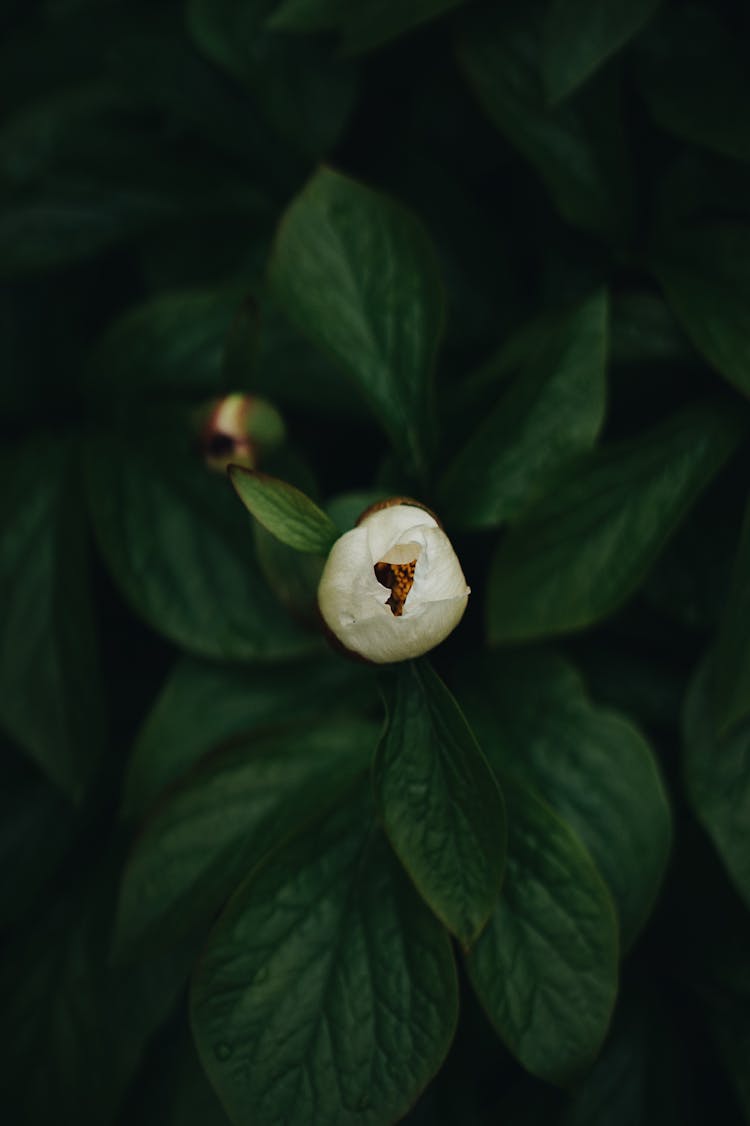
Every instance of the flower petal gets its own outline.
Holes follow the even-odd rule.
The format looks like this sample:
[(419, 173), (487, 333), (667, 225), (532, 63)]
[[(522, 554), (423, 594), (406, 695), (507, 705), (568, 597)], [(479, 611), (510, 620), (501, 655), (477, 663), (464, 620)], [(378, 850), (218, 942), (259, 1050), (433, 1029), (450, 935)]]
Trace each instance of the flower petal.
[(425, 527), (437, 528), (437, 523), (433, 517), (424, 510), (414, 505), (403, 505), (399, 504), (377, 510), (366, 517), (359, 526), (367, 531), (373, 564), (383, 558), (384, 553), (397, 544), (409, 540), (421, 541), (411, 534), (415, 529)]

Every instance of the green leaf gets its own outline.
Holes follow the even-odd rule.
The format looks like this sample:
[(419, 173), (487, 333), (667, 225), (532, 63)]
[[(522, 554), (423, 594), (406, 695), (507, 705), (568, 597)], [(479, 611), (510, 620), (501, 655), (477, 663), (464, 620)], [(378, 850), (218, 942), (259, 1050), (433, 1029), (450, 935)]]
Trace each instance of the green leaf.
[(580, 838), (606, 881), (617, 908), (623, 947), (629, 947), (646, 922), (664, 876), (671, 846), (671, 819), (669, 805), (656, 761), (647, 742), (634, 726), (616, 712), (592, 705), (578, 672), (562, 659), (548, 652), (518, 653), (462, 662), (457, 674), (457, 695), (480, 742), (500, 776), (512, 775), (537, 792)]
[(141, 815), (167, 788), (181, 779), (204, 755), (242, 736), (284, 724), (291, 713), (299, 721), (354, 712), (359, 706), (373, 702), (374, 690), (366, 668), (323, 654), (310, 661), (299, 662), (282, 668), (228, 666), (184, 656), (177, 662), (136, 738), (126, 773), (122, 811), (124, 816)]
[[(346, 125), (354, 107), (358, 86), (358, 75), (351, 63), (335, 56), (329, 48), (314, 39), (299, 41), (269, 32), (265, 24), (272, 0), (187, 0), (187, 28), (197, 48), (215, 64), (230, 74), (252, 94), (262, 117), (277, 136), (275, 149), (281, 139), (306, 157), (319, 158), (335, 145)], [(274, 150), (272, 165), (277, 163), (278, 155)]]
[(14, 740), (67, 795), (77, 801), (83, 798), (98, 764), (104, 736), (96, 631), (88, 579), (88, 546), (77, 459), (77, 449), (48, 435), (19, 446), (6, 445), (0, 468), (0, 521), (3, 531), (0, 553), (0, 585), (13, 596), (6, 601), (0, 650), (0, 722)]
[(750, 718), (750, 500), (746, 508), (742, 533), (734, 565), (732, 582), (727, 599), (716, 644), (715, 664), (716, 668), (715, 685), (717, 717), (719, 730), (723, 735), (739, 722)]
[(746, 315), (747, 304), (750, 299), (750, 227), (725, 225), (678, 231), (655, 249), (652, 266), (663, 287), (669, 303), (692, 342), (708, 361), (739, 391), (750, 397), (750, 330)]
[(354, 419), (360, 421), (367, 416), (367, 409), (356, 387), (330, 356), (309, 346), (309, 342), (290, 322), (272, 302), (261, 298), (259, 344), (257, 364), (252, 373), (252, 387), (257, 393), (267, 395), (272, 401), (304, 411), (307, 416), (318, 416), (344, 425)]
[(254, 558), (251, 531), (226, 479), (209, 473), (196, 457), (178, 445), (142, 441), (138, 446), (113, 435), (92, 440), (88, 451), (87, 472), (91, 511), (99, 545), (114, 580), (133, 610), (157, 631), (193, 653), (215, 659), (248, 660), (255, 659), (276, 660), (301, 655), (317, 647), (317, 640), (295, 629), (266, 587)]
[(373, 822), (369, 805), (353, 799), (270, 856), (235, 895), (213, 931), (192, 983), (192, 1022), (200, 1056), (213, 1085), (233, 1120), (292, 1126), (352, 1126), (356, 1123), (394, 1122), (401, 1118), (441, 1065), (451, 1041), (456, 1020), (457, 982), (447, 935), (410, 886)]
[(246, 383), (226, 387), (223, 372), (224, 346), (240, 304), (241, 294), (239, 286), (162, 294), (122, 314), (107, 330), (97, 343), (87, 364), (86, 389), (95, 398), (111, 406), (112, 397), (132, 397), (142, 410), (142, 397), (147, 393), (150, 398), (169, 395), (182, 401), (246, 389)]
[(338, 718), (313, 728), (294, 727), (266, 737), (257, 736), (211, 760), (158, 807), (141, 832), (125, 868), (118, 907), (114, 944), (118, 959), (133, 955), (144, 945), (160, 949), (207, 926), (236, 886), (278, 842), (305, 822), (367, 768), (377, 737), (377, 727), (364, 721)]
[(466, 960), (470, 980), (489, 1018), (510, 1051), (529, 1072), (547, 1081), (561, 1083), (577, 1076), (593, 1061), (606, 1034), (617, 990), (617, 925), (611, 899), (588, 854), (568, 827), (545, 805), (524, 788), (509, 781), (506, 791), (509, 818), (508, 863), (503, 893), (491, 921)]
[(663, 15), (650, 27), (637, 46), (637, 74), (639, 90), (654, 118), (661, 127), (692, 143), (703, 146), (725, 156), (750, 161), (750, 139), (746, 126), (750, 111), (750, 88), (742, 43), (719, 6), (708, 4), (687, 3), (683, 5), (666, 5)]
[(507, 642), (562, 634), (581, 629), (611, 613), (635, 591), (674, 530), (704, 488), (735, 449), (743, 429), (742, 419), (720, 405), (708, 402), (701, 406), (689, 407), (641, 437), (603, 448), (574, 467), (555, 491), (533, 507), (499, 546), (491, 568), (488, 608), (488, 631), (492, 642)]
[(313, 178), (285, 213), (269, 266), (273, 294), (291, 318), (319, 346), (330, 352), (344, 367), (369, 402), (387, 433), (418, 473), (424, 474), (433, 438), (432, 375), (442, 322), (443, 299), (435, 253), (420, 224), (410, 213), (386, 197), (331, 170), (323, 168)]
[(620, 128), (613, 128), (613, 118), (619, 121), (618, 90), (607, 74), (591, 83), (581, 97), (558, 107), (549, 107), (540, 66), (543, 53), (543, 12), (539, 4), (531, 4), (488, 7), (469, 20), (459, 50), (459, 59), (471, 87), (491, 120), (541, 177), (558, 211), (568, 222), (583, 229), (618, 236), (626, 232), (631, 222), (631, 176)]
[(504, 803), (495, 778), (452, 695), (426, 662), (409, 662), (395, 674), (393, 690), (387, 694), (388, 723), (375, 757), (374, 784), (382, 824), (395, 850), (421, 895), (440, 919), (469, 948), (484, 927), (500, 895), (504, 869), (506, 828)]
[(661, 0), (607, 0), (606, 5), (593, 0), (551, 0), (546, 17), (543, 63), (546, 87), (550, 98), (555, 101), (565, 98), (584, 82), (649, 21), (660, 6)]
[(360, 0), (355, 6), (343, 0), (283, 0), (268, 22), (269, 27), (282, 31), (305, 32), (336, 29), (340, 32), (343, 50), (350, 52), (365, 51), (395, 38), (459, 6), (465, 0), (414, 0), (406, 6), (399, 0)]
[(298, 551), (313, 554), (326, 555), (339, 535), (337, 528), (326, 514), (301, 491), (292, 485), (267, 474), (234, 465), (229, 468), (230, 478), (240, 499), (252, 516), (265, 528), (281, 542)]
[(607, 341), (607, 296), (600, 293), (579, 305), (572, 313), (555, 324), (513, 382), (448, 467), (438, 487), (438, 509), (450, 526), (470, 529), (494, 526), (506, 520), (512, 520), (553, 482), (560, 468), (593, 445), (603, 422)]
[(750, 906), (750, 723), (746, 720), (736, 725), (723, 737), (718, 733), (712, 701), (716, 668), (710, 658), (697, 671), (687, 696), (684, 717), (684, 774), (688, 799), (696, 815), (711, 839), (735, 887), (746, 903)]

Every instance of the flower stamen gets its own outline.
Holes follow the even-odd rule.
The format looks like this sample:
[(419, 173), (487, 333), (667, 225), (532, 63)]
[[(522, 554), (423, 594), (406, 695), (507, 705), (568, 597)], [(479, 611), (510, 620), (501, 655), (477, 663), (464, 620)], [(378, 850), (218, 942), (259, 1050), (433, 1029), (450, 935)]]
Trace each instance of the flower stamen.
[(396, 563), (381, 561), (374, 565), (374, 572), (377, 579), (380, 584), (392, 592), (385, 605), (389, 606), (394, 616), (402, 616), (406, 599), (413, 585), (417, 559), (408, 562)]

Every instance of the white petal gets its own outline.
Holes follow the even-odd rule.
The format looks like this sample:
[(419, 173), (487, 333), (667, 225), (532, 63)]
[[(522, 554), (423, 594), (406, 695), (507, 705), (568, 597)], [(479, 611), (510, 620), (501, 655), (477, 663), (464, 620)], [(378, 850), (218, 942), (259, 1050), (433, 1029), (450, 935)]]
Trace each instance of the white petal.
[(375, 663), (390, 663), (418, 657), (432, 649), (446, 638), (461, 620), (468, 601), (468, 593), (462, 597), (426, 604), (419, 615), (395, 617), (387, 606), (384, 614), (374, 616), (366, 620), (359, 620), (335, 631), (339, 639), (346, 648)]
[(373, 564), (382, 559), (385, 552), (399, 543), (414, 540), (421, 542), (419, 538), (411, 534), (417, 528), (437, 527), (437, 522), (428, 512), (414, 505), (406, 505), (398, 504), (378, 510), (365, 518), (359, 526), (367, 530)]
[(337, 540), (330, 552), (322, 574), (318, 590), (318, 600), (320, 611), (328, 627), (337, 635), (343, 626), (374, 616), (387, 601), (388, 593), (375, 577), (369, 549), (367, 532), (359, 526), (346, 533)]
[(467, 597), (470, 592), (458, 559), (448, 537), (443, 530), (436, 527), (420, 529), (423, 548), (415, 572), (414, 583), (406, 604), (408, 610), (410, 599), (415, 607), (425, 603), (431, 603), (449, 599)]

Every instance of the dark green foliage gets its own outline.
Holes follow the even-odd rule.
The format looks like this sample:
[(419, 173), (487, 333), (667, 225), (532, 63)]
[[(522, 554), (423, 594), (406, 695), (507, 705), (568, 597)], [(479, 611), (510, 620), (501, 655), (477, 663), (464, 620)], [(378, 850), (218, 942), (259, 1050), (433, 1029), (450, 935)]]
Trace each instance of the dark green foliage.
[(447, 690), (428, 665), (410, 663), (398, 673), (392, 691), (386, 694), (387, 728), (379, 745), (373, 769), (374, 785), (383, 826), (395, 850), (425, 900), (467, 948), (472, 944), (485, 926), (500, 894), (505, 864), (506, 815), (501, 793), (468, 725)]
[[(578, 1126), (738, 1126), (749, 1120), (750, 986), (750, 81), (746, 60), (750, 12), (733, 0), (0, 0), (0, 427), (0, 1005), (2, 1117), (17, 1126)], [(395, 496), (432, 509), (452, 543), (471, 591), (464, 618), (437, 651), (387, 669), (348, 659), (322, 627), (316, 592), (332, 546), (370, 507)], [(350, 570), (327, 589), (347, 592), (340, 625), (420, 633), (420, 614), (452, 615), (458, 601), (438, 533), (418, 548), (412, 587), (396, 596), (395, 542), (380, 543), (374, 522), (353, 533)]]
[(333, 815), (313, 825), (272, 856), (241, 885), (215, 929), (197, 969), (192, 992), (192, 1023), (201, 1058), (234, 1121), (259, 1116), (266, 1122), (303, 1121), (315, 1124), (391, 1121), (404, 1112), (440, 1066), (455, 1028), (457, 995), (455, 971), (448, 937), (411, 887), (373, 821), (371, 802), (359, 790)]

